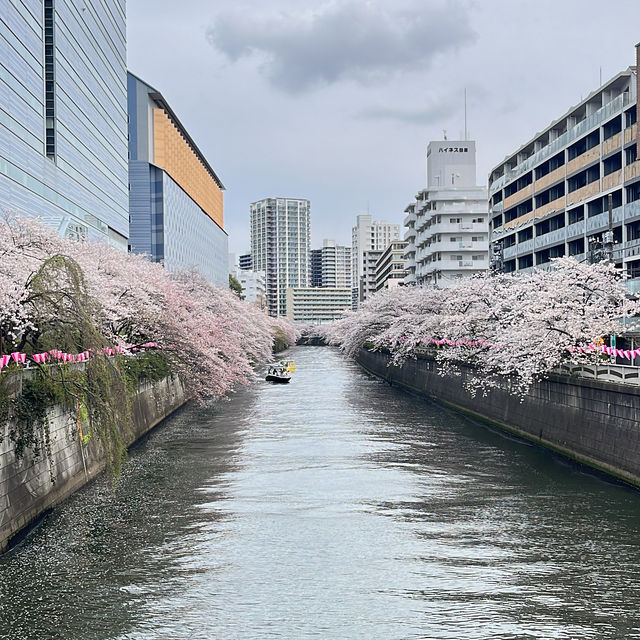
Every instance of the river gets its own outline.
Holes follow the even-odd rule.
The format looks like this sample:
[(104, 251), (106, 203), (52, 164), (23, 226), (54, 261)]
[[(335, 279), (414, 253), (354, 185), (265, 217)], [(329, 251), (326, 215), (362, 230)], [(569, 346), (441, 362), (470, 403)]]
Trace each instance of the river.
[(331, 348), (300, 347), (288, 352), (298, 367), (290, 386), (273, 386), (261, 381), (210, 408), (189, 406), (163, 424), (135, 447), (115, 489), (106, 475), (67, 500), (0, 561), (0, 638), (14, 640), (181, 640), (277, 638), (382, 639), (640, 638), (640, 493), (591, 476), (537, 448), (503, 436), (454, 413), (371, 378)]

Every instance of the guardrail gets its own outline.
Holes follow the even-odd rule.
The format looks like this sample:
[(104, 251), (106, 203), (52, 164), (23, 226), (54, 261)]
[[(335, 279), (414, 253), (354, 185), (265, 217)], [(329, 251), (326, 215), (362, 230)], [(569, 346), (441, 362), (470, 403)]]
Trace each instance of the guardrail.
[(626, 384), (640, 385), (640, 367), (603, 363), (605, 364), (581, 365), (562, 364), (557, 371), (559, 374), (567, 374), (595, 380), (621, 383)]

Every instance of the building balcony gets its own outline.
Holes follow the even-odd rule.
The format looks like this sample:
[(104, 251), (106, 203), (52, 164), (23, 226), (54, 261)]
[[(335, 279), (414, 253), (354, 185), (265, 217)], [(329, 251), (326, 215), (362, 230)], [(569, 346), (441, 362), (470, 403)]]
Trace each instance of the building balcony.
[(636, 161), (632, 163), (625, 167), (624, 172), (624, 177), (625, 181), (631, 180), (640, 176), (640, 160), (636, 160)]
[(533, 184), (529, 184), (504, 200), (504, 207), (508, 209), (513, 206), (526, 199), (533, 195)]
[[(586, 222), (586, 229), (588, 233), (596, 231), (604, 230), (608, 228), (609, 221), (608, 210), (595, 216), (588, 218)], [(612, 215), (614, 227), (617, 224), (622, 222), (623, 218), (623, 207), (618, 207), (613, 210)]]
[(417, 234), (416, 230), (412, 228), (410, 228), (405, 231), (404, 238), (405, 241), (410, 241), (416, 238)]
[(566, 228), (561, 228), (539, 236), (534, 239), (534, 247), (536, 250), (565, 242), (566, 238)]
[(611, 189), (616, 186), (621, 185), (623, 181), (623, 171), (624, 170), (620, 169), (609, 174), (603, 177), (602, 182), (602, 190), (605, 191)]
[(522, 255), (527, 254), (532, 252), (534, 247), (534, 240), (533, 238), (526, 241), (517, 244), (517, 255), (521, 256)]
[(526, 223), (533, 220), (534, 215), (533, 210), (511, 221), (504, 224), (504, 230), (506, 231), (510, 229), (513, 229)]
[(535, 218), (541, 218), (554, 211), (559, 211), (564, 209), (564, 195), (546, 204), (536, 208), (535, 213)]
[(623, 136), (622, 132), (620, 132), (609, 138), (602, 143), (602, 156), (606, 155), (617, 149), (619, 149), (622, 145), (622, 140)]
[(579, 202), (600, 192), (600, 180), (595, 180), (595, 181), (587, 185), (568, 194), (567, 195), (567, 205), (570, 205)]
[(586, 166), (596, 160), (600, 157), (600, 149), (598, 145), (595, 146), (567, 163), (566, 170), (567, 176)]
[(403, 221), (403, 226), (407, 227), (410, 226), (414, 225), (416, 221), (416, 213), (414, 212), (409, 212), (405, 217)]
[(518, 245), (512, 245), (512, 246), (504, 248), (503, 251), (503, 259), (507, 260), (516, 256), (517, 252)]
[(637, 140), (637, 123), (634, 123), (631, 127), (627, 127), (624, 131), (624, 140), (625, 144)]
[(542, 190), (552, 184), (564, 178), (565, 174), (565, 165), (562, 165), (534, 182), (534, 190), (536, 193)]
[(566, 227), (566, 236), (569, 240), (569, 238), (573, 238), (584, 235), (585, 227), (585, 220), (582, 220), (571, 224)]

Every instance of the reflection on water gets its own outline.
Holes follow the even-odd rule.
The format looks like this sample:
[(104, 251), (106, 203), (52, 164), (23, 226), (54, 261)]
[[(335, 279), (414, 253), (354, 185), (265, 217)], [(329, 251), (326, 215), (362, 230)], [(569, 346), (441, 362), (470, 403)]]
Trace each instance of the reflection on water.
[(290, 386), (271, 386), (261, 382), (213, 408), (188, 407), (157, 430), (135, 450), (115, 491), (104, 478), (77, 494), (52, 514), (20, 547), (0, 559), (0, 638), (104, 640), (294, 638), (640, 638), (640, 589), (638, 585), (640, 494), (586, 475), (535, 448), (501, 436), (452, 413), (372, 379), (331, 349), (302, 347), (292, 353), (298, 367)]

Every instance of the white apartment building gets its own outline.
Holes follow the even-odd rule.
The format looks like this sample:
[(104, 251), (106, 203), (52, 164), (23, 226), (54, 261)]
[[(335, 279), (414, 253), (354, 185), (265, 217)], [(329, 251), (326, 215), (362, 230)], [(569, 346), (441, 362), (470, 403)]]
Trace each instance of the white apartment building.
[(371, 250), (363, 252), (362, 267), (362, 274), (359, 280), (359, 301), (361, 302), (371, 297), (376, 291), (376, 267), (380, 258), (383, 254), (383, 250)]
[(457, 279), (488, 270), (488, 201), (486, 188), (476, 185), (476, 153), (474, 141), (430, 141), (427, 150), (427, 187), (417, 194), (414, 202), (407, 206), (404, 222), (407, 245), (405, 249), (406, 284), (429, 285), (445, 288)]
[(378, 291), (384, 288), (394, 288), (402, 284), (407, 273), (405, 267), (404, 253), (407, 245), (407, 241), (396, 241), (390, 243), (380, 256), (375, 265), (375, 290)]
[(361, 279), (365, 274), (365, 252), (382, 252), (392, 241), (400, 239), (401, 226), (383, 221), (375, 222), (370, 214), (356, 216), (356, 224), (352, 229), (352, 285), (354, 293), (354, 308), (357, 308), (358, 302), (363, 300), (362, 293), (369, 291), (368, 282), (361, 283)]
[(323, 239), (323, 248), (312, 250), (310, 256), (310, 286), (315, 287), (346, 288), (352, 288), (351, 271), (351, 247), (340, 245), (333, 239)]
[[(499, 258), (498, 265), (506, 272), (523, 272), (549, 268), (552, 258), (568, 255), (580, 261), (595, 260), (602, 256), (602, 247), (605, 236), (612, 235), (614, 262), (634, 278), (640, 275), (640, 161), (637, 156), (640, 136), (637, 124), (638, 66), (622, 71), (591, 93), (498, 164), (490, 173), (489, 184), (492, 249)], [(612, 229), (609, 235), (609, 198), (612, 205)], [(640, 64), (640, 47), (636, 48), (636, 59)]]
[(266, 198), (250, 204), (250, 235), (252, 266), (255, 271), (264, 271), (265, 275), (268, 314), (274, 317), (286, 316), (286, 292), (289, 287), (309, 287), (310, 215), (310, 201), (306, 199), (288, 198)]
[(287, 317), (291, 322), (296, 322), (317, 324), (343, 318), (351, 308), (351, 288), (288, 288), (287, 293)]

